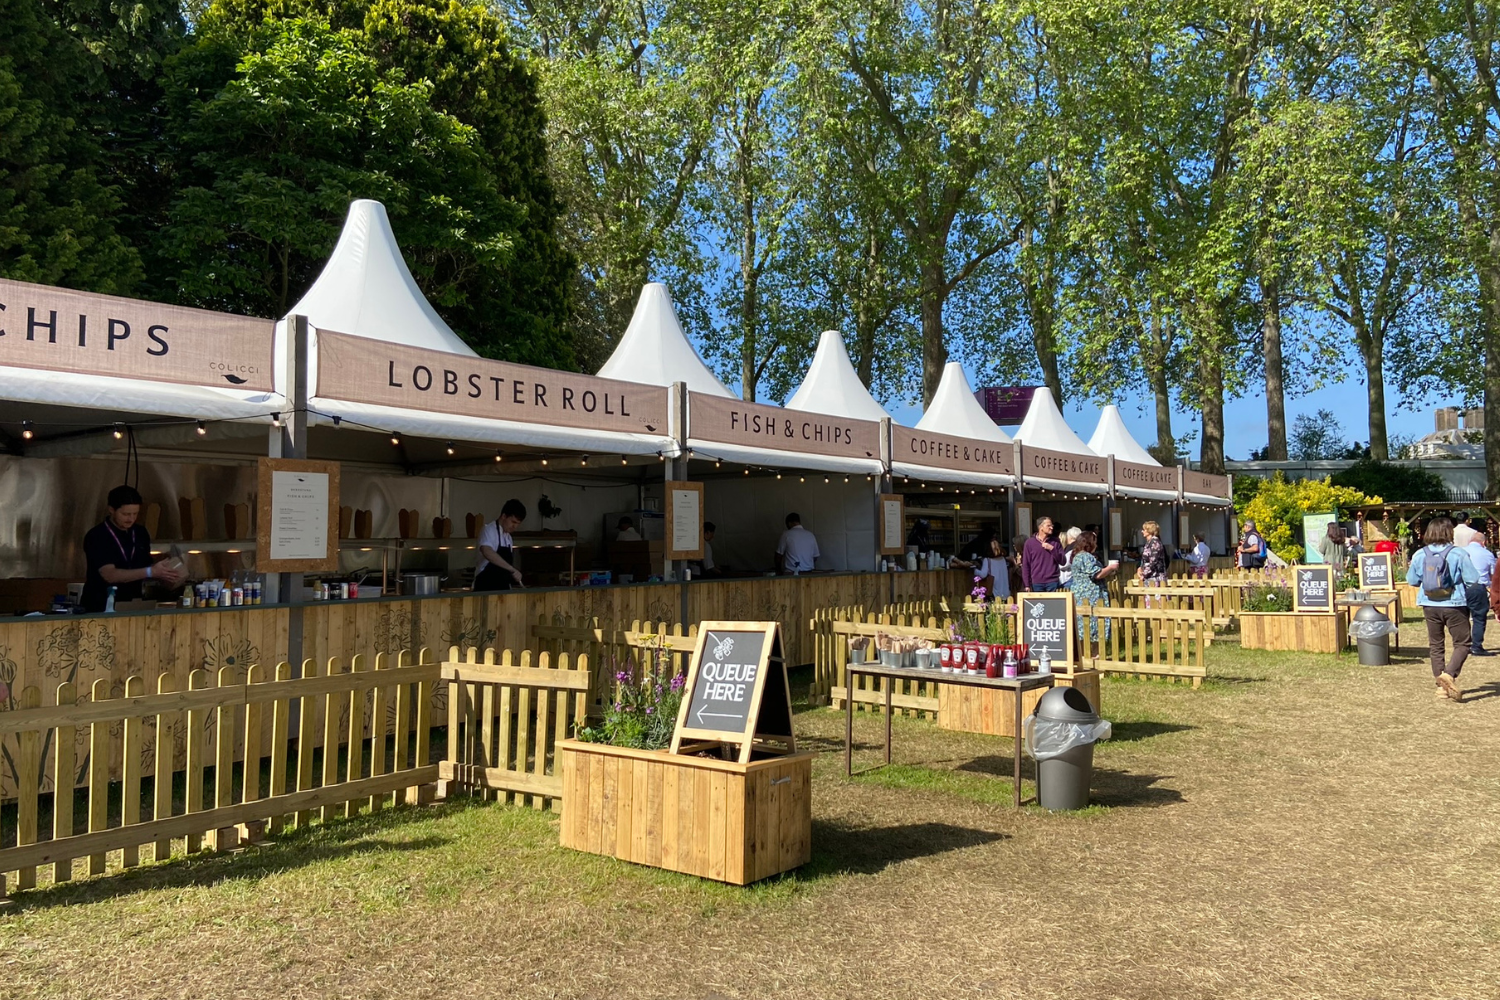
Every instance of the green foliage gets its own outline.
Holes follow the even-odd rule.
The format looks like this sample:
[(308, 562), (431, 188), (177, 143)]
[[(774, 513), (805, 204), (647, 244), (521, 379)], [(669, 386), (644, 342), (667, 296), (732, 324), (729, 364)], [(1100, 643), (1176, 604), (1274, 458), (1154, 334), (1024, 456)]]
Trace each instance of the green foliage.
[(1233, 507), (1242, 520), (1245, 510), (1250, 502), (1259, 492), (1266, 480), (1260, 477), (1246, 474), (1236, 475), (1233, 481)]
[(79, 121), (103, 86), (97, 61), (86, 47), (47, 15), (35, 0), (0, 0), (0, 277), (120, 294), (131, 291), (142, 275), (139, 255), (111, 220), (120, 207), (118, 195), (101, 180), (103, 156), (97, 140)]
[(1288, 482), (1279, 471), (1273, 478), (1264, 481), (1255, 495), (1239, 512), (1242, 520), (1252, 519), (1272, 551), (1288, 562), (1298, 562), (1303, 556), (1303, 547), (1296, 541), (1301, 535), (1303, 514), (1333, 511), (1382, 502), (1382, 496), (1365, 494), (1358, 490), (1332, 484), (1329, 479)]
[(1386, 463), (1366, 458), (1332, 476), (1330, 481), (1335, 485), (1351, 488), (1366, 494), (1377, 495), (1387, 502), (1443, 501), (1448, 499), (1448, 492), (1441, 477), (1427, 469)]
[(1287, 587), (1268, 584), (1257, 584), (1246, 588), (1242, 606), (1244, 611), (1253, 612), (1291, 612), (1294, 605), (1292, 591)]
[(580, 730), (577, 737), (581, 740), (641, 749), (663, 749), (670, 746), (684, 690), (685, 676), (671, 674), (671, 655), (658, 636), (657, 642), (640, 651), (641, 663), (615, 673), (615, 698), (606, 710), (601, 725)]

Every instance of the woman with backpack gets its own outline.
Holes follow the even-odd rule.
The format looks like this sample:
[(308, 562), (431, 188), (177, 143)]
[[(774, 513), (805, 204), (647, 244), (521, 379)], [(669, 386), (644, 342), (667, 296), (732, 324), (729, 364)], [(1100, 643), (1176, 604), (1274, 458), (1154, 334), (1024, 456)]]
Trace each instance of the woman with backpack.
[[(1407, 583), (1419, 588), (1418, 603), (1422, 609), (1427, 629), (1432, 671), (1437, 688), (1437, 696), (1460, 702), (1462, 694), (1457, 681), (1470, 649), (1471, 630), (1466, 588), (1478, 584), (1478, 574), (1468, 554), (1454, 545), (1454, 523), (1449, 517), (1437, 517), (1428, 523), (1423, 538), (1424, 546), (1413, 555), (1407, 575)], [(1446, 656), (1445, 637), (1451, 637), (1453, 644), (1451, 657)]]

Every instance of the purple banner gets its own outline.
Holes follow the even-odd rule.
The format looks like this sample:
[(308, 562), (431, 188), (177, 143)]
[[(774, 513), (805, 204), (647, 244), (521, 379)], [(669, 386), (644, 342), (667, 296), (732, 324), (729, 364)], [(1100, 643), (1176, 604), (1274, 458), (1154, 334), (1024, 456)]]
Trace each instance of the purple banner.
[(997, 425), (1015, 425), (1023, 422), (1031, 403), (1036, 386), (1011, 386), (1009, 387), (984, 387), (975, 391), (976, 398), (985, 411)]

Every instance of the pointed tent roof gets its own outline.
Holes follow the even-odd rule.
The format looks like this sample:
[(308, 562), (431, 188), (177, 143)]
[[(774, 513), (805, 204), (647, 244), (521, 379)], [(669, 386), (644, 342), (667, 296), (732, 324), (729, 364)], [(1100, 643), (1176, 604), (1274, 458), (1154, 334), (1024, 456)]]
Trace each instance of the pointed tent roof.
[(1026, 416), (1014, 438), (1024, 444), (1055, 451), (1078, 455), (1093, 454), (1092, 450), (1075, 434), (1065, 421), (1048, 388), (1039, 386), (1035, 391)]
[(992, 420), (979, 403), (959, 362), (947, 362), (939, 386), (929, 406), (915, 426), (920, 430), (1010, 444), (1012, 438)]
[(476, 354), (435, 311), (413, 279), (392, 231), (385, 208), (377, 201), (360, 199), (352, 202), (340, 238), (317, 280), (288, 314), (306, 315), (311, 326), (399, 344), (471, 356)]
[(681, 328), (669, 292), (664, 284), (653, 282), (643, 286), (635, 311), (614, 352), (598, 372), (598, 376), (645, 384), (669, 386), (675, 382), (684, 382), (690, 391), (724, 397), (734, 396), (703, 362)]
[(799, 388), (785, 405), (787, 409), (836, 415), (871, 421), (886, 419), (888, 415), (860, 380), (851, 362), (841, 335), (837, 331), (829, 330), (823, 332), (814, 358)]
[(1097, 428), (1088, 443), (1089, 449), (1101, 455), (1110, 455), (1129, 462), (1158, 466), (1159, 462), (1129, 434), (1117, 406), (1109, 404), (1102, 410)]

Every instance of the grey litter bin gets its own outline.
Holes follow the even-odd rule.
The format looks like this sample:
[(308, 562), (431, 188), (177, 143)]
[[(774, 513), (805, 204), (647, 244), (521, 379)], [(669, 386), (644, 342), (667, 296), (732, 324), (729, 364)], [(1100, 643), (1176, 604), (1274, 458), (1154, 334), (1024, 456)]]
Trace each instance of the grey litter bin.
[(1095, 713), (1087, 697), (1074, 687), (1055, 687), (1044, 694), (1026, 723), (1028, 750), (1037, 761), (1038, 802), (1042, 807), (1052, 810), (1083, 809), (1089, 804), (1094, 742), (1109, 735), (1110, 726)]
[(1373, 605), (1365, 605), (1358, 609), (1350, 626), (1350, 631), (1357, 643), (1358, 662), (1362, 665), (1390, 665), (1389, 636), (1394, 630), (1392, 624), (1382, 611)]

